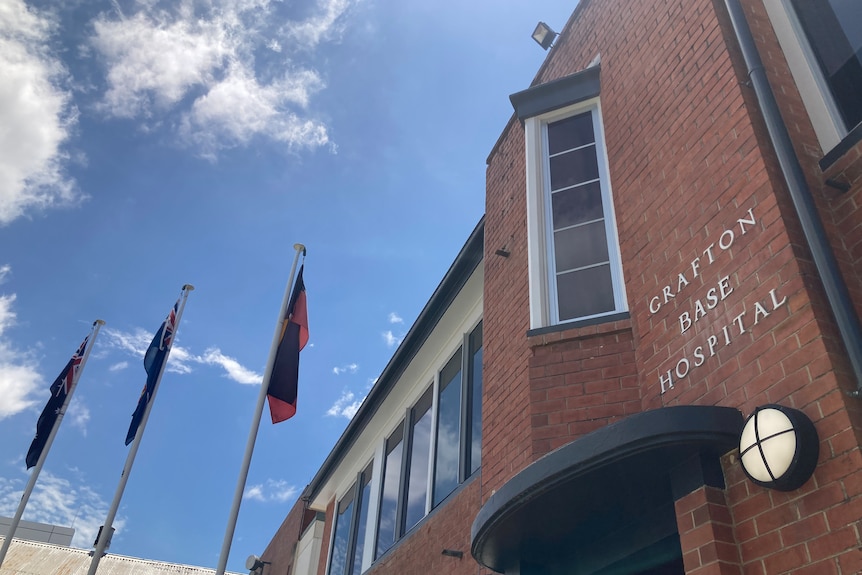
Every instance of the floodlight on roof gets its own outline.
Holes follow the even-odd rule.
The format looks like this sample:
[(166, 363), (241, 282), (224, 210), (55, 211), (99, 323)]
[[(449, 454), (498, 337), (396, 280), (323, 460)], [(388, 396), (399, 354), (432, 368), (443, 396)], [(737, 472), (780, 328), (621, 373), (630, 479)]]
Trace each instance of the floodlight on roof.
[(545, 23), (540, 21), (532, 34), (532, 38), (545, 50), (548, 50), (552, 45), (555, 39), (558, 34), (554, 31)]

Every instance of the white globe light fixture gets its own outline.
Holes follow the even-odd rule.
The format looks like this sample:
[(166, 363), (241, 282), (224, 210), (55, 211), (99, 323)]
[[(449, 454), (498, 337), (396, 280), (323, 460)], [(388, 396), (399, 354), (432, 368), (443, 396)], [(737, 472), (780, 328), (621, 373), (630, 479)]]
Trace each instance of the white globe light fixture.
[(742, 467), (747, 476), (755, 483), (761, 486), (782, 491), (792, 491), (802, 486), (813, 474), (819, 455), (819, 439), (814, 425), (806, 415), (798, 410), (778, 405), (771, 404), (757, 407), (745, 422), (740, 438), (739, 450)]

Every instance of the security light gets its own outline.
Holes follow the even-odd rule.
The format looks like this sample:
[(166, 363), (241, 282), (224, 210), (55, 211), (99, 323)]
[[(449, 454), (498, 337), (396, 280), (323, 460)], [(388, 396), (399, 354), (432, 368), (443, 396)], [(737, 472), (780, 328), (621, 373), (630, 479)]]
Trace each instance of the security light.
[(546, 23), (540, 21), (532, 34), (532, 38), (545, 50), (548, 50), (552, 45), (555, 39), (558, 34), (551, 29)]
[(739, 447), (741, 464), (747, 476), (755, 483), (761, 486), (782, 491), (792, 491), (802, 486), (812, 476), (819, 454), (819, 439), (813, 423), (805, 414), (798, 410), (778, 405), (765, 405), (756, 408), (746, 421), (741, 434)]
[(262, 569), (264, 565), (268, 565), (272, 563), (263, 561), (256, 555), (252, 554), (247, 559), (245, 565), (247, 569), (249, 569), (250, 573), (262, 573)]

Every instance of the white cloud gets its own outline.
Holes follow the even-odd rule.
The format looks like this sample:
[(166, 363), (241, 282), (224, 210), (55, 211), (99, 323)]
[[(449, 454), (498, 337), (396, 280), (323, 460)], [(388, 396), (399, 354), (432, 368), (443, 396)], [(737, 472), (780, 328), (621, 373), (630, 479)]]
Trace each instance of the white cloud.
[(233, 358), (226, 356), (217, 348), (211, 348), (207, 350), (202, 358), (203, 363), (211, 365), (219, 365), (225, 370), (227, 377), (241, 384), (260, 384), (262, 381), (262, 375), (246, 368)]
[[(196, 355), (187, 348), (175, 344), (172, 346), (166, 370), (175, 373), (188, 374), (194, 370), (195, 365), (207, 365), (221, 367), (228, 378), (240, 384), (259, 385), (262, 381), (262, 375), (242, 365), (234, 358), (224, 355), (217, 346), (206, 350), (203, 355)], [(103, 345), (120, 351), (141, 361), (155, 333), (139, 328), (129, 331), (123, 331), (112, 328), (105, 328), (103, 332), (106, 336)], [(128, 361), (123, 361), (113, 364), (109, 369), (113, 371), (118, 371), (128, 367)]]
[(394, 324), (399, 324), (403, 323), (404, 319), (394, 312), (391, 312), (388, 317), (388, 319), (389, 323)]
[[(4, 419), (25, 410), (38, 403), (33, 396), (42, 384), (42, 379), (38, 373), (35, 359), (28, 353), (16, 350), (4, 333), (15, 323), (16, 315), (12, 308), (16, 297), (14, 293), (9, 295), (0, 295), (0, 420)], [(4, 266), (5, 273), (8, 273), (8, 266)]]
[[(214, 159), (221, 150), (244, 145), (259, 137), (282, 143), (288, 150), (331, 146), (326, 127), (307, 112), (312, 96), (325, 86), (316, 70), (296, 66), (285, 52), (284, 39), (313, 38), (315, 45), (339, 26), (350, 0), (330, 1), (319, 7), (319, 14), (308, 21), (289, 24), (280, 31), (272, 30), (273, 22), (282, 22), (283, 3), (268, 0), (204, 3), (183, 0), (163, 9), (154, 2), (139, 3), (137, 12), (127, 18), (120, 14), (104, 14), (95, 21), (91, 44), (107, 68), (107, 86), (100, 108), (111, 116), (159, 123), (165, 114), (175, 114), (173, 122), (181, 143), (195, 147), (202, 156)], [(280, 56), (277, 70), (270, 61), (276, 54)]]
[(210, 88), (206, 94), (196, 99), (190, 111), (184, 115), (180, 128), (180, 134), (183, 139), (195, 145), (205, 157), (213, 157), (222, 149), (245, 145), (254, 137), (261, 135), (278, 142), (286, 144), (289, 149), (322, 146), (330, 142), (325, 126), (309, 119), (304, 119), (286, 109), (286, 104), (291, 102), (303, 106), (307, 104), (311, 92), (319, 90), (323, 84), (315, 72), (302, 70), (266, 85), (260, 84), (250, 71), (234, 64), (225, 78)]
[(171, 15), (167, 12), (159, 10), (146, 13), (142, 11), (129, 18), (113, 20), (104, 15), (94, 22), (94, 34), (92, 44), (109, 65), (107, 77), (108, 89), (104, 96), (103, 107), (110, 115), (129, 118), (141, 115), (149, 116), (154, 108), (163, 110), (177, 103), (192, 87), (205, 85), (210, 82), (232, 49), (224, 26), (216, 21)]
[(0, 284), (5, 283), (6, 279), (11, 272), (11, 266), (8, 264), (4, 264), (6, 265), (0, 266)]
[(361, 405), (364, 397), (357, 398), (353, 392), (349, 391), (345, 391), (329, 409), (326, 413), (326, 415), (336, 417), (340, 416), (351, 420)]
[(121, 371), (127, 369), (129, 365), (129, 361), (121, 361), (114, 364), (109, 367), (109, 371), (114, 372)]
[[(73, 527), (75, 531), (72, 542), (73, 546), (81, 548), (91, 547), (99, 527), (103, 522), (108, 510), (108, 506), (101, 496), (90, 488), (83, 477), (74, 482), (43, 470), (30, 498), (23, 518), (26, 520)], [(10, 517), (14, 514), (23, 491), (24, 480), (0, 478), (0, 514)], [(125, 518), (119, 517), (112, 524), (119, 533), (125, 525)]]
[(285, 480), (279, 480), (267, 479), (265, 483), (254, 485), (247, 487), (243, 495), (243, 499), (249, 499), (261, 502), (269, 502), (284, 503), (292, 501), (295, 499), (299, 491), (297, 487), (290, 485)]
[(400, 344), (404, 336), (395, 336), (391, 330), (387, 330), (381, 334), (387, 346), (391, 348), (396, 346)]
[(0, 5), (0, 124), (3, 128), (0, 132), (0, 225), (7, 224), (29, 212), (55, 206), (71, 204), (83, 198), (65, 171), (68, 155), (63, 149), (77, 121), (77, 111), (72, 104), (70, 93), (61, 86), (69, 77), (61, 63), (49, 52), (48, 43), (56, 28), (55, 23), (45, 15), (25, 5), (24, 0), (4, 0)]
[(357, 363), (353, 363), (340, 367), (333, 367), (332, 371), (336, 375), (340, 375), (340, 374), (349, 372), (349, 373), (353, 374), (357, 373), (359, 367)]
[[(101, 345), (120, 350), (131, 356), (139, 359), (142, 365), (144, 355), (154, 336), (156, 331), (150, 332), (142, 328), (137, 328), (129, 332), (111, 328), (105, 328), (102, 333), (106, 336), (100, 341)], [(171, 349), (166, 368), (169, 372), (186, 374), (192, 372), (191, 362), (200, 362), (200, 358), (196, 358), (185, 348), (174, 343)], [(111, 369), (122, 369), (121, 363), (114, 364)]]
[(70, 402), (68, 409), (65, 416), (65, 420), (70, 420), (72, 426), (78, 428), (85, 437), (87, 434), (87, 424), (90, 419), (90, 411), (80, 396), (75, 396), (74, 401)]
[(301, 22), (290, 22), (284, 28), (284, 33), (296, 41), (299, 45), (308, 49), (314, 48), (322, 41), (338, 34), (343, 30), (343, 17), (352, 4), (351, 0), (321, 0), (318, 6), (318, 13), (308, 19)]

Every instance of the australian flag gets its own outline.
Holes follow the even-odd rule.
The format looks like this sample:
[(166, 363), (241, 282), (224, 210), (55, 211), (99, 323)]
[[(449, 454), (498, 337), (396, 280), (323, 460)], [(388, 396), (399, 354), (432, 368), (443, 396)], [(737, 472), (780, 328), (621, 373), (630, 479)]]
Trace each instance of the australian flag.
[(125, 445), (129, 445), (134, 440), (146, 409), (151, 398), (163, 366), (169, 353), (176, 328), (177, 313), (180, 301), (179, 299), (171, 310), (168, 316), (155, 335), (144, 356), (144, 365), (147, 375), (146, 383), (142, 390), (137, 406), (132, 416), (132, 420), (125, 441)]
[(50, 387), (51, 396), (37, 422), (37, 430), (26, 457), (27, 470), (36, 465), (45, 446), (48, 437), (55, 424), (75, 380), (89, 340), (89, 336), (87, 336), (67, 364), (63, 370)]

